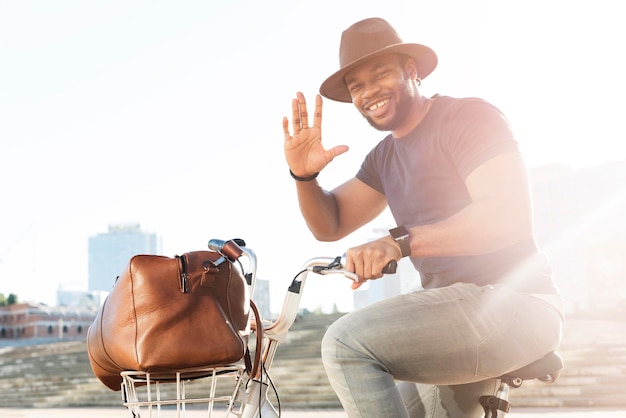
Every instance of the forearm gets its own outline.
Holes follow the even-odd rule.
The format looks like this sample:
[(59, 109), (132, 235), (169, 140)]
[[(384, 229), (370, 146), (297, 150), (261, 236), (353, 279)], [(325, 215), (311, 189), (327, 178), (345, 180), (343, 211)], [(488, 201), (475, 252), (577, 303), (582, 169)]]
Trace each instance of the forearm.
[(316, 239), (323, 241), (334, 241), (343, 237), (338, 236), (339, 216), (338, 205), (332, 193), (323, 189), (316, 180), (311, 181), (296, 181), (297, 196), (301, 213), (308, 227)]
[(532, 237), (532, 222), (531, 209), (528, 203), (519, 202), (515, 204), (502, 198), (488, 198), (471, 204), (456, 214), (445, 220), (434, 224), (418, 226), (410, 228), (411, 236), (411, 255), (417, 257), (464, 256), (483, 254), (494, 252), (521, 241)]
[(482, 164), (467, 177), (466, 184), (472, 202), (450, 217), (440, 222), (429, 225), (418, 226), (411, 229), (411, 255), (418, 257), (463, 256), (491, 253), (532, 237), (532, 204), (527, 173), (521, 157), (516, 153), (507, 153), (498, 156)]

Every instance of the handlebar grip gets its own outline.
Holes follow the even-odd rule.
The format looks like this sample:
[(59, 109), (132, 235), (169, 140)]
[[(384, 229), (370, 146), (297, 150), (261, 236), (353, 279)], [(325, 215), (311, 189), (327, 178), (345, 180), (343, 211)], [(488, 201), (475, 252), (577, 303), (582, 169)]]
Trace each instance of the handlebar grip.
[[(397, 261), (395, 260), (391, 260), (382, 270), (383, 275), (384, 274), (395, 274), (397, 271)], [(346, 254), (344, 253), (345, 254), (341, 257), (337, 257), (334, 262), (334, 263), (330, 265), (333, 267), (338, 266), (342, 268), (345, 266), (346, 262)]]
[(395, 274), (397, 270), (397, 262), (394, 260), (392, 260), (383, 268), (382, 273), (385, 274)]
[[(208, 248), (214, 251), (220, 252), (228, 242), (228, 241), (217, 239), (210, 239), (208, 243)], [(245, 241), (243, 239), (237, 238), (235, 238), (229, 241), (233, 241), (236, 244), (241, 247), (245, 247), (246, 245)]]

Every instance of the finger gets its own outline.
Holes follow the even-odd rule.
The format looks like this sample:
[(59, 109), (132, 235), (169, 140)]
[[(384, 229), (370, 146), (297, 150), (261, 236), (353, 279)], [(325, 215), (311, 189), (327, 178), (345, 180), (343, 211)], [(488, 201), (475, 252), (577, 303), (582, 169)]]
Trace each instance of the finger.
[(364, 280), (369, 280), (375, 278), (374, 275), (372, 268), (372, 265), (368, 263), (369, 264), (364, 265), (363, 268), (363, 277), (366, 279)]
[(290, 140), (291, 138), (291, 136), (289, 130), (289, 122), (287, 117), (283, 117), (282, 123), (285, 140)]
[(361, 259), (356, 259), (358, 260), (354, 260), (354, 272), (358, 277), (358, 281), (360, 282), (364, 282), (368, 280), (370, 276), (369, 277), (369, 272), (368, 272), (366, 263)]
[(355, 266), (352, 255), (352, 249), (348, 249), (346, 252), (346, 260), (344, 266), (345, 270), (352, 272), (355, 272)]
[(322, 99), (321, 95), (318, 94), (316, 97), (316, 103), (314, 117), (313, 122), (313, 126), (316, 128), (321, 128), (322, 114)]
[(293, 99), (292, 102), (292, 114), (293, 126), (294, 134), (298, 133), (301, 129), (302, 127), (300, 117), (300, 111), (298, 99)]
[(302, 93), (298, 93), (297, 98), (298, 96), (299, 111), (300, 121), (300, 125), (301, 129), (309, 128), (308, 127), (308, 114), (307, 110), (306, 101), (303, 94)]

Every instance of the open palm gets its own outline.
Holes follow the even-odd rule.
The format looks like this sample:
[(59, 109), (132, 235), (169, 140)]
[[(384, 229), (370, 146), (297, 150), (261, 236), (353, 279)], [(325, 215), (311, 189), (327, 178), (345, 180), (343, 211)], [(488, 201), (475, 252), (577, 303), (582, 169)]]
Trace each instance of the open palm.
[(312, 126), (309, 126), (309, 119), (304, 95), (298, 91), (297, 97), (292, 100), (292, 121), (293, 137), (289, 129), (289, 121), (287, 117), (283, 118), (284, 144), (284, 150), (288, 165), (294, 174), (301, 177), (308, 177), (319, 172), (338, 155), (348, 151), (348, 146), (340, 145), (327, 150), (323, 147), (321, 130), (322, 110), (322, 99), (320, 95), (316, 95), (316, 103)]

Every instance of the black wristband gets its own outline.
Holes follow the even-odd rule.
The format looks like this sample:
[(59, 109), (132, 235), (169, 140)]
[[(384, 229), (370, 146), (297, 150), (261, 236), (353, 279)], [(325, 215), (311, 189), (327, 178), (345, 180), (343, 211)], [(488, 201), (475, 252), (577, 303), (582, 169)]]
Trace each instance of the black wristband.
[(319, 174), (319, 172), (317, 172), (312, 175), (308, 177), (300, 177), (294, 174), (290, 168), (289, 171), (289, 172), (292, 178), (298, 181), (307, 182), (316, 179)]
[(405, 226), (399, 226), (390, 230), (390, 234), (399, 245), (401, 250), (401, 255), (403, 258), (411, 255), (410, 238), (410, 234), (408, 230)]

